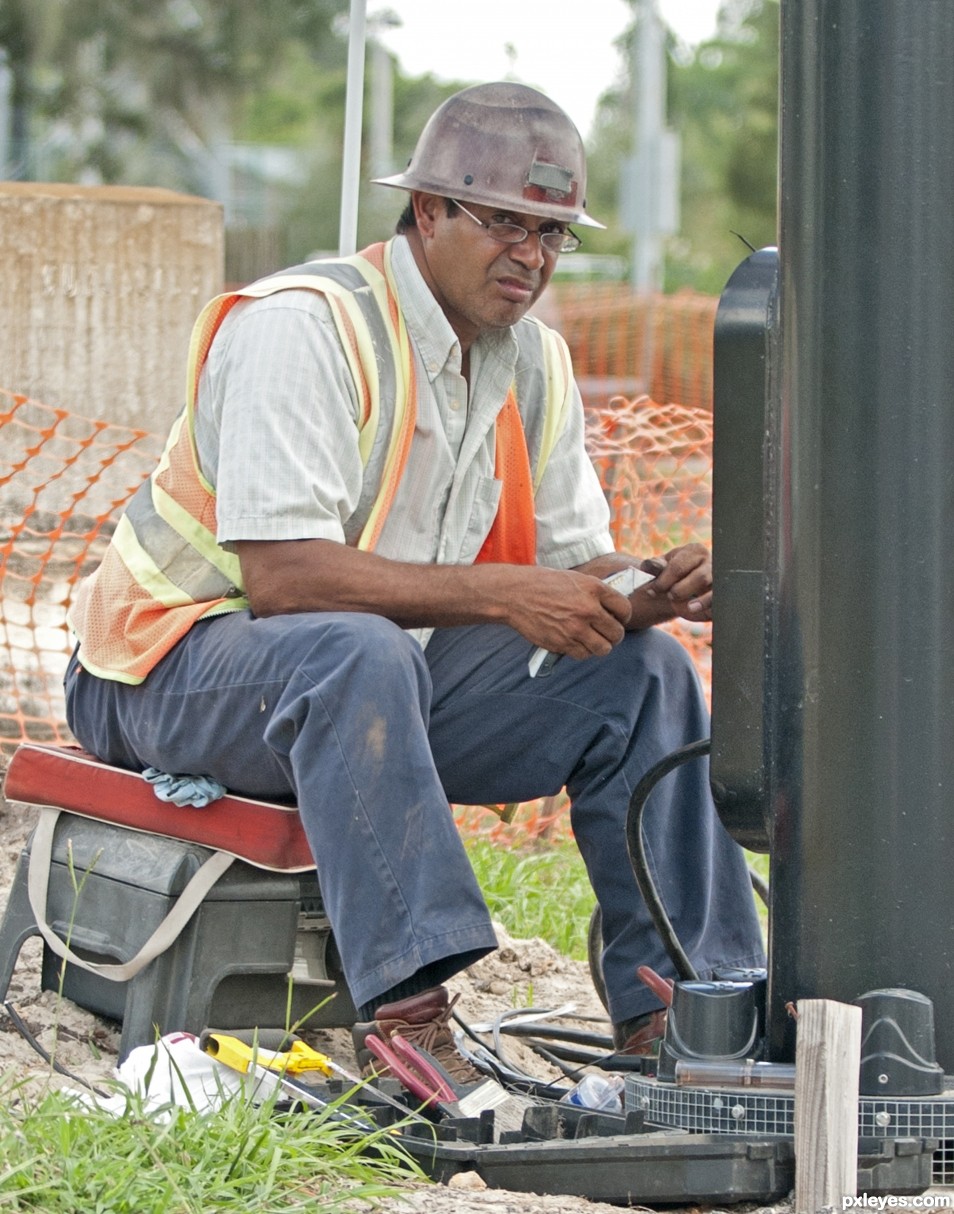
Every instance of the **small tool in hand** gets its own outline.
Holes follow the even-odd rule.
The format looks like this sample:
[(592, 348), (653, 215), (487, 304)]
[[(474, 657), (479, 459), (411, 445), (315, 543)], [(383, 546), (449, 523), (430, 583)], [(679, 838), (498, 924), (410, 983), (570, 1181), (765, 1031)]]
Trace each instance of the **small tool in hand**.
[[(648, 573), (634, 567), (628, 567), (618, 570), (602, 579), (605, 584), (627, 596), (631, 594), (642, 585), (654, 580), (663, 567), (662, 563), (653, 558), (651, 564), (660, 566), (654, 572)], [(537, 647), (529, 659), (529, 677), (547, 677), (562, 654), (551, 652), (542, 647)]]

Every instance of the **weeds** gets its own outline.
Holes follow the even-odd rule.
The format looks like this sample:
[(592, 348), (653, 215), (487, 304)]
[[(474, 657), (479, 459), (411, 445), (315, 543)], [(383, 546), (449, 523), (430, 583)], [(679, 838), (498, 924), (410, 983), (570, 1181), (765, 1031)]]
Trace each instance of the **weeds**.
[[(466, 840), (467, 851), (493, 916), (500, 921), (510, 934), (518, 938), (540, 937), (562, 954), (576, 960), (585, 960), (587, 956), (587, 930), (595, 902), (582, 858), (571, 839), (526, 849), (509, 849), (475, 837)], [(747, 853), (747, 861), (764, 879), (768, 879), (768, 857)], [(756, 899), (764, 930), (767, 916), (764, 905)]]
[(582, 859), (572, 840), (552, 843), (526, 850), (510, 850), (478, 838), (467, 840), (467, 851), (492, 915), (513, 935), (520, 938), (540, 937), (562, 954), (577, 960), (585, 959), (587, 927), (595, 902)]
[(323, 1114), (281, 1116), (269, 1100), (258, 1108), (237, 1096), (206, 1117), (170, 1105), (159, 1115), (146, 1113), (138, 1097), (130, 1095), (125, 1116), (118, 1117), (94, 1107), (84, 1107), (69, 1093), (52, 1090), (37, 1098), (22, 1087), (8, 1079), (0, 1083), (0, 1210), (33, 1211), (51, 1214), (204, 1214), (214, 1211), (253, 1211), (257, 1214), (297, 1211), (343, 1212), (356, 1209), (362, 1201), (395, 1194), (399, 1183), (422, 1174), (386, 1131), (362, 1137)]

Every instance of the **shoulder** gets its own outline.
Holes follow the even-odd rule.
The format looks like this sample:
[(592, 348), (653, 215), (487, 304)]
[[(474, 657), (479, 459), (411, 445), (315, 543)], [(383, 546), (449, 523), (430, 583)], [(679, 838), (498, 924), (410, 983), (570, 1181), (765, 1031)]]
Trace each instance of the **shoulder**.
[(526, 316), (514, 326), (513, 333), (517, 343), (517, 364), (518, 374), (526, 375), (536, 372), (548, 379), (556, 378), (569, 382), (573, 376), (571, 356), (565, 340), (559, 333), (535, 316)]

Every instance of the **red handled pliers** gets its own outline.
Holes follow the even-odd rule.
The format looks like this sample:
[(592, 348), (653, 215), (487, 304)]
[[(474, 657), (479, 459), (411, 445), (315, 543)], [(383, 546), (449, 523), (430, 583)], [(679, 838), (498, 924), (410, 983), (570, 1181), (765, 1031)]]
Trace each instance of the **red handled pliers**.
[(456, 1105), (458, 1094), (438, 1068), (420, 1053), (410, 1042), (398, 1035), (393, 1036), (386, 1042), (379, 1036), (370, 1033), (365, 1040), (365, 1045), (380, 1061), (386, 1064), (393, 1076), (428, 1108), (439, 1108), (447, 1111), (447, 1106)]

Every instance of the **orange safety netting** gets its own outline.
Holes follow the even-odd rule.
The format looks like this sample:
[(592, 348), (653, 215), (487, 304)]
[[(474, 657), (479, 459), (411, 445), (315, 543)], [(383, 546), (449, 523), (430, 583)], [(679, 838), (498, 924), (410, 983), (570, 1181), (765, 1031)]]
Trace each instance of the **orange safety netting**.
[(645, 395), (656, 401), (672, 402), (712, 411), (712, 349), (714, 322), (719, 299), (686, 290), (675, 295), (633, 294), (612, 283), (560, 284), (550, 287), (551, 322), (559, 329), (570, 347), (575, 371), (586, 405), (600, 407), (615, 393), (631, 398)]
[[(154, 467), (163, 445), (159, 435), (95, 420), (0, 389), (0, 754), (8, 755), (21, 740), (70, 742), (64, 721), (61, 681), (71, 644), (65, 614), (77, 582), (95, 567), (127, 501)], [(620, 548), (649, 556), (693, 540), (708, 541), (711, 486), (711, 337), (715, 300), (692, 296), (642, 300), (603, 285), (574, 287), (573, 308), (560, 307), (559, 325), (569, 342), (586, 404), (588, 447), (612, 508), (614, 536)], [(464, 828), (535, 837), (566, 825), (565, 798), (550, 798), (520, 807), (511, 827), (483, 808), (457, 811)], [(709, 679), (709, 626), (677, 622), (669, 626), (691, 652), (707, 688)], [(681, 399), (689, 403), (658, 405), (639, 386), (644, 382), (632, 368), (649, 366), (645, 379), (663, 399)]]

